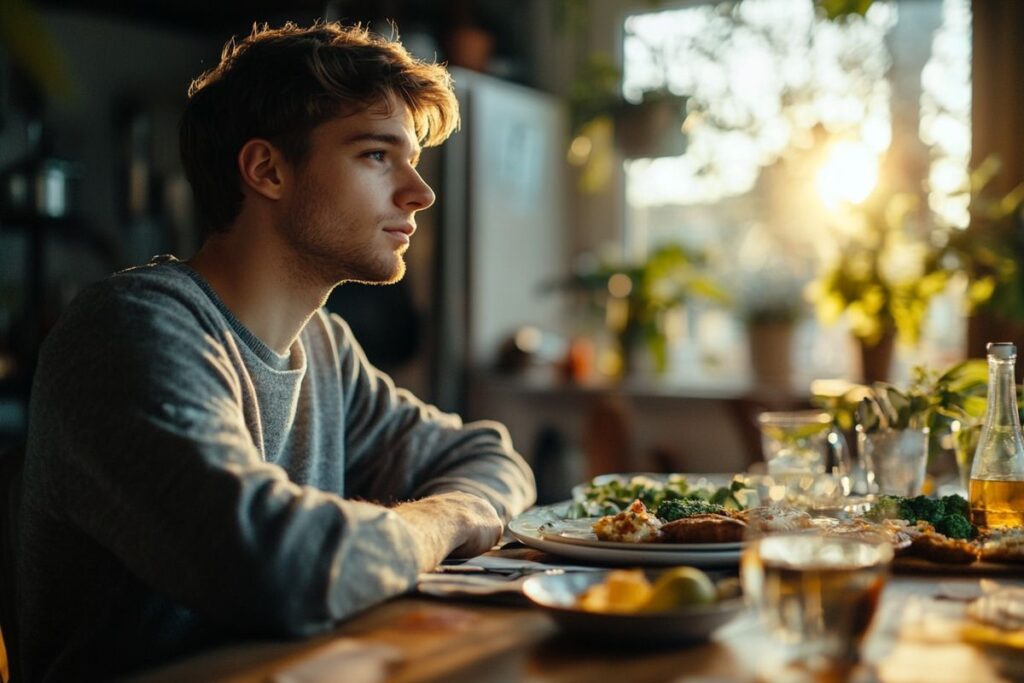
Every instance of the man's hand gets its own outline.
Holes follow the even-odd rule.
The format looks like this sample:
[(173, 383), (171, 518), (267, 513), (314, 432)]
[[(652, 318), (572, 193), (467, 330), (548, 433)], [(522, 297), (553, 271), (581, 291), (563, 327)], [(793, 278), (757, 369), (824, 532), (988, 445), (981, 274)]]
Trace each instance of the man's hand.
[(430, 571), (447, 556), (471, 557), (487, 551), (499, 540), (503, 529), (503, 524), (491, 503), (479, 496), (462, 492), (447, 492), (399, 505), (394, 509), (412, 529), (417, 542), (416, 553), (421, 570)]

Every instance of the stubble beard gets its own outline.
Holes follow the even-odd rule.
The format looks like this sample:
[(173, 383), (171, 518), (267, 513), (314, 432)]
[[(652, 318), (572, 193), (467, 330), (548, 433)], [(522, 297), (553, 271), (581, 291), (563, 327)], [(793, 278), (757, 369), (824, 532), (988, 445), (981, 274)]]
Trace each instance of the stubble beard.
[(300, 277), (330, 287), (349, 281), (367, 284), (392, 284), (404, 278), (406, 266), (403, 256), (407, 246), (384, 253), (376, 243), (377, 229), (364, 235), (362, 226), (345, 214), (339, 215), (322, 201), (323, 194), (315, 189), (303, 192), (297, 200), (284, 228), (284, 237), (299, 261), (297, 270)]

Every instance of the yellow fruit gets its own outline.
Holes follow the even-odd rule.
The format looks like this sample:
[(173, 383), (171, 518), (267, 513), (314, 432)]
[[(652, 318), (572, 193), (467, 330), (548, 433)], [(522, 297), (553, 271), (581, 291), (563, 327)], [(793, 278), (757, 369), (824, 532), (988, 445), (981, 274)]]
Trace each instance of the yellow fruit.
[(615, 607), (620, 607), (624, 610), (636, 609), (647, 602), (651, 593), (651, 585), (642, 571), (643, 570), (619, 570), (611, 572), (606, 579), (605, 583), (607, 587), (609, 604)]
[(603, 583), (591, 586), (578, 597), (578, 606), (585, 611), (594, 612), (603, 612), (608, 611), (607, 587)]
[(641, 570), (617, 570), (609, 573), (604, 582), (590, 587), (579, 597), (578, 604), (585, 611), (602, 612), (635, 612), (648, 602), (651, 594), (651, 586)]
[(641, 609), (646, 612), (656, 612), (669, 611), (688, 606), (711, 604), (716, 601), (717, 593), (715, 585), (705, 573), (693, 567), (678, 567), (663, 573), (654, 584), (650, 596)]

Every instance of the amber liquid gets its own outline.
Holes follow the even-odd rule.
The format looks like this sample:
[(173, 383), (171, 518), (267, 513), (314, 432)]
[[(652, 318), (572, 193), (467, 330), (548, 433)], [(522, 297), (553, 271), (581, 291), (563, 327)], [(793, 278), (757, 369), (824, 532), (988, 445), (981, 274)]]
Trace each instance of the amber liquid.
[(743, 557), (742, 575), (745, 593), (758, 606), (764, 625), (784, 643), (799, 646), (807, 657), (825, 657), (837, 660), (856, 661), (860, 644), (874, 617), (887, 574), (887, 563), (873, 547), (855, 540), (775, 537), (763, 540), (748, 547)]
[(1024, 528), (1024, 480), (988, 480), (971, 478), (969, 485), (969, 495), (972, 523), (979, 527), (996, 528)]

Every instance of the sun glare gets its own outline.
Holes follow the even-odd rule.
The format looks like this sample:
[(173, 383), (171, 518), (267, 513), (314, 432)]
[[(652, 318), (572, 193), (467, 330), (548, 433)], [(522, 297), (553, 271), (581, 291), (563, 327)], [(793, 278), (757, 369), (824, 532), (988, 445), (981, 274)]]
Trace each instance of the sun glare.
[(865, 200), (874, 188), (878, 179), (878, 161), (876, 156), (860, 142), (841, 141), (832, 145), (824, 162), (816, 175), (816, 187), (821, 200), (831, 209), (835, 209), (846, 203), (857, 204)]

